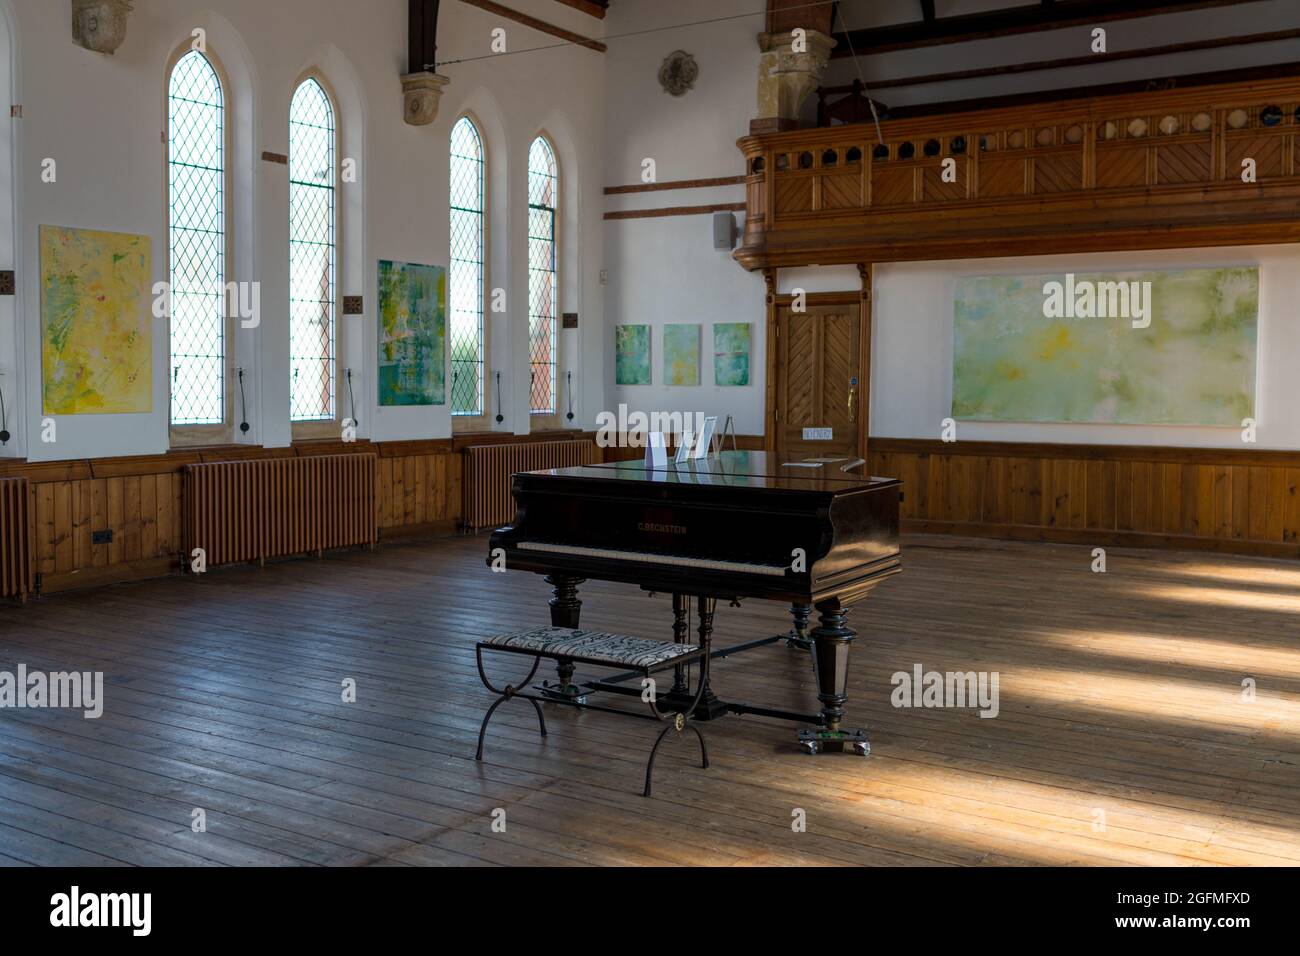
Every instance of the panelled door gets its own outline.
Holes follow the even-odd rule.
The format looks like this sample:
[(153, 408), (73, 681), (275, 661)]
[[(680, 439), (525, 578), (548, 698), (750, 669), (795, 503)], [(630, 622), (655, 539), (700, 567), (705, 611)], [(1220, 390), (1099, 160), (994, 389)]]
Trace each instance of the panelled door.
[(861, 373), (865, 355), (860, 302), (815, 303), (811, 295), (803, 310), (796, 313), (788, 302), (779, 301), (776, 305), (777, 387), (771, 425), (776, 436), (775, 449), (780, 461), (787, 462), (823, 456), (856, 458), (862, 456), (863, 448), (866, 376)]

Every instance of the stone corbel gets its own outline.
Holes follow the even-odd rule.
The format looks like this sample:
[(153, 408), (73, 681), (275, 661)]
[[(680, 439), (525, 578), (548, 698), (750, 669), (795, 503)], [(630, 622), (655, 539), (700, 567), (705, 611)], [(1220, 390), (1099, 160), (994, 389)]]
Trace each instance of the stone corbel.
[(800, 110), (807, 98), (819, 85), (836, 40), (830, 36), (817, 30), (802, 30), (797, 49), (794, 31), (760, 34), (758, 38), (761, 53), (758, 86), (758, 116), (751, 124), (751, 132), (767, 132), (793, 128), (799, 125)]
[(127, 19), (133, 8), (130, 0), (72, 0), (72, 31), (74, 42), (89, 50), (111, 55), (118, 49), (125, 40)]
[(404, 117), (407, 124), (415, 126), (429, 125), (436, 119), (443, 88), (450, 82), (448, 77), (431, 72), (425, 71), (406, 74), (401, 77), (404, 100)]

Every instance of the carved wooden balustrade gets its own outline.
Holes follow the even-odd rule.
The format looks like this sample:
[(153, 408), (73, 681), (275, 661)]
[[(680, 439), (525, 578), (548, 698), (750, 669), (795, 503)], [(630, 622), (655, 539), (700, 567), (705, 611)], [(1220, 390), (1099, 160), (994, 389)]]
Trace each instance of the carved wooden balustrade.
[[(1092, 98), (885, 122), (853, 125), (750, 136), (738, 141), (747, 165), (747, 223), (735, 258), (748, 269), (803, 265), (1300, 241), (1300, 76), (1281, 79)], [(1245, 160), (1253, 160), (1254, 182), (1242, 181)]]

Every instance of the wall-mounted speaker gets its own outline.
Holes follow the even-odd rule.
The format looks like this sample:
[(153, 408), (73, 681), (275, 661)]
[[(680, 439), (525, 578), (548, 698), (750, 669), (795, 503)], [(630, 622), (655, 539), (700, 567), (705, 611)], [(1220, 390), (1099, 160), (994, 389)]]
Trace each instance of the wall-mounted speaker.
[(729, 211), (715, 212), (713, 216), (713, 247), (718, 250), (730, 251), (734, 248), (736, 239), (736, 222), (733, 213)]

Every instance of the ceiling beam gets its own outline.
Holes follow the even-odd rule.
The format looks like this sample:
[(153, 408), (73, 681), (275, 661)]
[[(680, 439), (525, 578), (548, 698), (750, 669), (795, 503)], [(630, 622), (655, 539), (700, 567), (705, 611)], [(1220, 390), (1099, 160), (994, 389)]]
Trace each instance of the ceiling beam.
[(839, 42), (831, 54), (834, 59), (850, 56), (850, 48), (859, 55), (961, 42), (1085, 25), (1090, 26), (1113, 21), (1240, 4), (1241, 0), (1178, 0), (1174, 2), (1153, 2), (1149, 0), (1059, 0), (1055, 2), (983, 12), (880, 27), (862, 28), (833, 34)]
[(600, 53), (605, 53), (607, 48), (604, 43), (557, 26), (505, 6), (492, 0), (461, 0), (461, 2), (524, 25), (533, 29)]
[(408, 74), (435, 70), (437, 52), (437, 23), (439, 8), (439, 0), (409, 0), (408, 7), (409, 20), (408, 41)]
[(605, 4), (596, 2), (593, 0), (556, 0), (562, 4), (571, 7), (596, 18), (602, 19), (606, 16), (607, 8)]
[(1300, 27), (1238, 36), (1220, 36), (1134, 50), (1083, 55), (1077, 57), (1032, 61), (993, 67), (873, 80), (870, 85), (872, 90), (888, 89), (1011, 75), (1135, 59), (1146, 59), (1175, 54), (1290, 40), (1300, 40)]
[(1268, 65), (1165, 77), (1158, 79), (1134, 80), (1062, 89), (1043, 89), (1025, 93), (961, 100), (939, 101), (889, 109), (887, 119), (894, 120), (1069, 100), (1121, 95), (1161, 89), (1186, 89), (1207, 85), (1270, 80), (1282, 77), (1300, 77), (1300, 61)]

